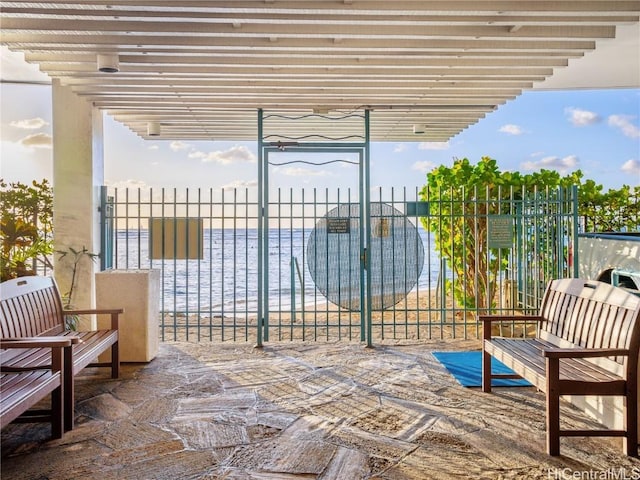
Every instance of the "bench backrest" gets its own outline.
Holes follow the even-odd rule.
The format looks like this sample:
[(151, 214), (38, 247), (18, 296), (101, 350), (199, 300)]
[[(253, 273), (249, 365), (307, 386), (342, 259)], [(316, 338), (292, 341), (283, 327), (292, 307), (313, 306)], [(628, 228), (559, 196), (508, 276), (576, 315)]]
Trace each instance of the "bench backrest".
[(51, 277), (32, 276), (13, 279), (0, 283), (0, 337), (5, 338), (10, 338), (41, 335), (50, 332), (60, 330), (64, 325), (63, 309), (57, 285)]
[[(640, 297), (620, 288), (602, 282), (580, 279), (560, 279), (551, 281), (545, 293), (540, 313), (545, 320), (540, 324), (538, 336), (561, 347), (581, 346), (587, 348), (615, 348), (630, 349), (633, 363), (637, 363), (638, 351), (640, 347)], [(611, 371), (621, 370), (606, 363), (613, 361), (624, 370), (627, 356), (616, 356), (604, 361), (603, 366), (608, 366)]]

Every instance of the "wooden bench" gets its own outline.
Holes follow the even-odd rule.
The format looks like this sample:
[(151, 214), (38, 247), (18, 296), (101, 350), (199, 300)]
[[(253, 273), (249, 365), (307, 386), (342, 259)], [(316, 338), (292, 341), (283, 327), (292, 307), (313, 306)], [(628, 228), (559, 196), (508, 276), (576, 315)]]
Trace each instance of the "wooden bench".
[[(57, 336), (74, 337), (80, 340), (69, 351), (69, 358), (65, 359), (65, 369), (63, 373), (64, 389), (64, 431), (72, 430), (74, 422), (74, 377), (87, 366), (98, 367), (110, 367), (112, 378), (119, 378), (118, 322), (123, 309), (105, 309), (63, 310), (61, 298), (56, 284), (53, 278), (32, 276), (9, 280), (0, 284), (0, 335), (1, 339), (42, 336)], [(42, 349), (12, 349), (1, 352), (0, 362), (4, 371), (15, 371), (50, 366), (50, 356)], [(90, 331), (70, 331), (65, 329), (65, 315), (83, 315), (85, 314), (110, 315), (111, 323), (110, 328)], [(98, 356), (110, 350), (112, 359), (108, 362), (97, 363)]]
[[(50, 368), (46, 369), (40, 368), (15, 372), (4, 372), (0, 364), (0, 429), (15, 421), (26, 422), (51, 422), (51, 438), (61, 438), (63, 434), (64, 415), (63, 400), (64, 396), (63, 383), (64, 356), (63, 349), (71, 351), (72, 339), (57, 337), (39, 337), (29, 339), (0, 341), (0, 349), (21, 349), (30, 348), (41, 349), (49, 355)], [(51, 393), (50, 404), (50, 409), (32, 409), (47, 396)]]
[[(484, 392), (491, 392), (491, 378), (525, 378), (546, 395), (547, 452), (551, 455), (560, 455), (560, 436), (609, 436), (624, 437), (624, 449), (627, 455), (638, 456), (638, 428), (637, 411), (638, 389), (637, 372), (640, 341), (640, 298), (622, 289), (604, 283), (579, 279), (561, 279), (552, 281), (548, 286), (538, 315), (528, 316), (493, 315), (480, 317), (483, 324), (482, 388)], [(600, 429), (596, 430), (568, 430), (560, 428), (559, 400), (562, 395), (624, 396), (623, 421), (623, 430)], [(520, 322), (526, 320), (538, 321), (536, 339), (492, 338), (492, 322)], [(514, 370), (517, 375), (498, 375), (490, 373), (492, 356)]]

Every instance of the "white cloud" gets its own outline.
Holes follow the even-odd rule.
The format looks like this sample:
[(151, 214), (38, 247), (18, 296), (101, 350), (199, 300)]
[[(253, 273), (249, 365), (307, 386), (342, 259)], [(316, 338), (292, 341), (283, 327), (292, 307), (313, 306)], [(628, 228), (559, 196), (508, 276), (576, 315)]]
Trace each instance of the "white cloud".
[(26, 147), (31, 148), (39, 148), (52, 149), (52, 136), (48, 134), (42, 133), (38, 133), (30, 135), (21, 139), (19, 143)]
[(589, 111), (576, 108), (568, 108), (564, 111), (569, 114), (569, 121), (575, 126), (579, 127), (592, 125), (599, 122), (601, 119), (597, 113)]
[(38, 129), (50, 124), (43, 119), (37, 116), (37, 118), (18, 120), (10, 122), (10, 126), (22, 129)]
[(203, 156), (201, 152), (193, 152), (189, 154), (190, 158), (202, 158), (202, 162), (213, 162), (225, 165), (240, 163), (255, 163), (257, 160), (255, 154), (246, 147), (237, 145), (226, 150), (209, 152)]
[(510, 135), (520, 135), (524, 133), (524, 132), (520, 126), (513, 124), (507, 124), (502, 126), (499, 130), (499, 132), (506, 133)]
[(542, 169), (558, 171), (562, 173), (567, 173), (576, 168), (579, 163), (579, 158), (575, 155), (571, 155), (563, 158), (552, 156), (545, 157), (540, 160), (535, 162), (531, 161), (522, 163), (522, 169), (530, 171)]
[(627, 174), (637, 175), (640, 176), (640, 160), (634, 159), (630, 159), (622, 165), (621, 170)]
[(395, 145), (393, 152), (395, 153), (399, 153), (403, 152), (407, 150), (407, 145), (404, 143), (399, 143)]
[(190, 145), (182, 141), (171, 141), (170, 146), (171, 150), (175, 152), (182, 150), (184, 150), (190, 147)]
[(446, 150), (450, 148), (449, 142), (448, 141), (446, 142), (422, 142), (417, 146), (421, 150)]
[(428, 161), (417, 161), (412, 165), (411, 170), (416, 170), (423, 173), (427, 173), (431, 171), (435, 166), (434, 162)]
[(258, 183), (257, 180), (252, 180), (246, 181), (240, 180), (236, 180), (222, 186), (222, 188), (226, 189), (241, 188), (250, 188), (257, 187)]
[(193, 159), (203, 159), (203, 160), (207, 158), (207, 153), (200, 151), (196, 151), (194, 150), (188, 154), (188, 158)]
[(340, 168), (345, 169), (353, 169), (358, 168), (358, 164), (351, 163), (351, 161), (347, 162), (342, 162), (334, 164), (336, 165)]
[(284, 175), (289, 176), (328, 176), (331, 174), (327, 171), (323, 170), (310, 169), (297, 167), (287, 167), (289, 168), (279, 169), (277, 170)]
[(155, 144), (154, 145), (150, 145), (148, 148), (148, 150), (159, 150), (159, 146)]
[(146, 189), (149, 187), (147, 183), (142, 180), (126, 179), (128, 180), (123, 180), (115, 182), (111, 182), (107, 180), (105, 182), (106, 185), (110, 187), (121, 189), (129, 188), (136, 189), (140, 188), (141, 189)]
[(630, 122), (636, 117), (625, 115), (612, 115), (608, 117), (608, 125), (619, 128), (625, 136), (632, 138), (640, 138), (640, 128), (632, 123)]

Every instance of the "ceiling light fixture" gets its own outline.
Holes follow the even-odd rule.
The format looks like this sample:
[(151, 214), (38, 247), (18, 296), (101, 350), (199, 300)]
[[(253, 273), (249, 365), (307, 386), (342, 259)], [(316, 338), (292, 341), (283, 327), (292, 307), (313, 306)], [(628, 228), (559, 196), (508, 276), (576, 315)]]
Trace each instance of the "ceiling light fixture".
[(118, 54), (107, 53), (109, 54), (97, 54), (97, 65), (98, 71), (108, 73), (115, 73), (119, 71), (119, 59)]
[(149, 122), (147, 126), (147, 132), (148, 136), (159, 136), (161, 132), (161, 124), (158, 122)]

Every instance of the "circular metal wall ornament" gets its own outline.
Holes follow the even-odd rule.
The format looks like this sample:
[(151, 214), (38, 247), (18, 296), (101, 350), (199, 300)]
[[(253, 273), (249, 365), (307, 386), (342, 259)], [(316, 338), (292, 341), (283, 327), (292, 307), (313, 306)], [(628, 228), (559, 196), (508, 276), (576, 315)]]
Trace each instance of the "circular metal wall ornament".
[[(317, 222), (309, 237), (307, 248), (307, 262), (311, 276), (320, 292), (331, 302), (343, 308), (353, 311), (360, 310), (361, 287), (360, 270), (361, 237), (360, 232), (360, 204), (344, 204), (331, 210)], [(424, 264), (424, 249), (422, 240), (416, 228), (402, 212), (385, 203), (376, 202), (370, 205), (371, 217), (371, 244), (368, 252), (370, 263), (369, 273), (371, 281), (372, 310), (381, 310), (391, 307), (403, 299), (416, 285)]]

